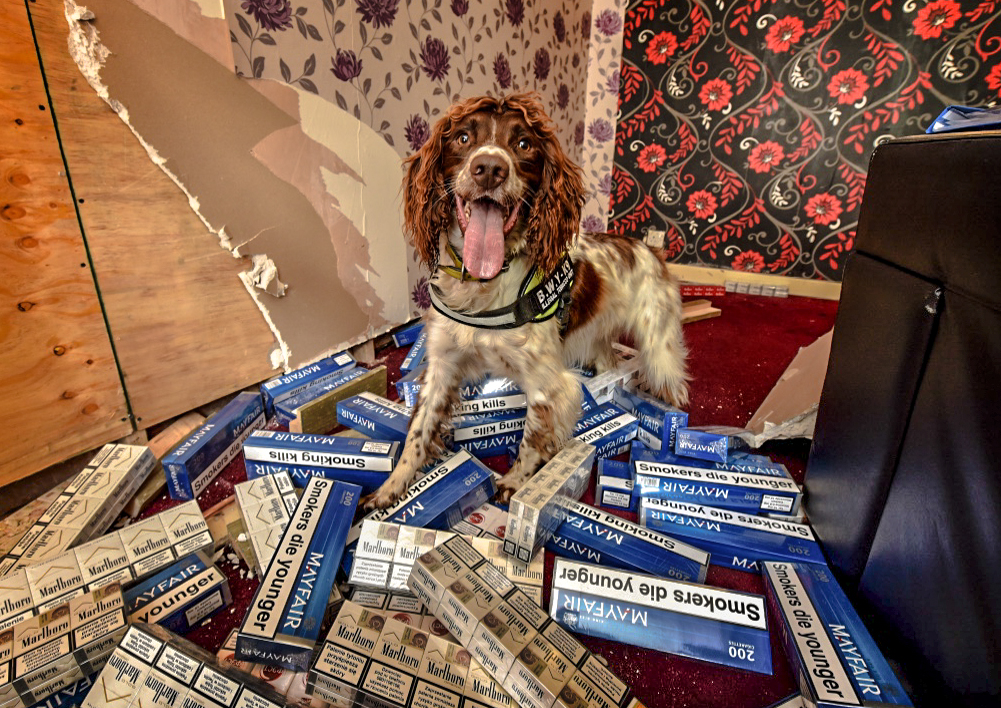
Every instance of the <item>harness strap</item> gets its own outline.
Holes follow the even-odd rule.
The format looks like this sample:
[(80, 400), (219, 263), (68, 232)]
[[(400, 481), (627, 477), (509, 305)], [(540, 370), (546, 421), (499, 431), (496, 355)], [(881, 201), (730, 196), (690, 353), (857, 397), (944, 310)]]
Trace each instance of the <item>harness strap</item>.
[(565, 254), (554, 272), (544, 277), (534, 269), (522, 283), (519, 297), (510, 305), (485, 312), (473, 313), (453, 310), (443, 303), (441, 290), (434, 284), (429, 284), (429, 292), (432, 305), (438, 312), (452, 320), (471, 326), (490, 329), (508, 329), (532, 322), (543, 322), (557, 316), (563, 329), (569, 315), (571, 300), (571, 291), (574, 281), (574, 266), (569, 256)]

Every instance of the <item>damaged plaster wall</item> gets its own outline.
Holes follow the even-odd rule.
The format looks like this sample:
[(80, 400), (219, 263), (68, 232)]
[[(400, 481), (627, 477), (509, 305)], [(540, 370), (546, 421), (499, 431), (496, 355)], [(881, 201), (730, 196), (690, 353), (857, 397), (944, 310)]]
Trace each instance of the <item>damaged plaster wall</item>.
[[(67, 1), (71, 52), (88, 81), (130, 127), (155, 161), (181, 188), (204, 223), (235, 256), (246, 256), (251, 269), (240, 275), (277, 338), (274, 364), (290, 368), (366, 338), (408, 319), (410, 308), (400, 282), (406, 282), (407, 252), (403, 247), (398, 208), (386, 209), (388, 198), (396, 199), (399, 188), (399, 160), (394, 151), (357, 120), (311, 95), (295, 96), (292, 87), (257, 89), (167, 26), (126, 0), (92, 0), (86, 9)], [(157, 12), (158, 16), (186, 17), (184, 26), (191, 28), (192, 7), (215, 4), (178, 1), (184, 13)], [(211, 37), (211, 33), (188, 31), (188, 36)], [(285, 93), (278, 102), (266, 98), (276, 93)]]

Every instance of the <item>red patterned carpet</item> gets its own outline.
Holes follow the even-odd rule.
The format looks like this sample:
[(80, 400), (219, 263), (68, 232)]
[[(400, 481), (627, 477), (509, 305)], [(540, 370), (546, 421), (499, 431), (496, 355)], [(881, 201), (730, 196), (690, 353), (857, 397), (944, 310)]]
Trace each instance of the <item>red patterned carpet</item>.
[[(690, 425), (745, 425), (801, 346), (806, 346), (833, 327), (837, 303), (798, 297), (783, 299), (736, 295), (713, 298), (713, 305), (722, 309), (722, 316), (684, 326), (690, 354), (691, 388)], [(633, 687), (636, 696), (650, 708), (763, 708), (796, 691), (794, 681), (774, 632), (772, 640), (774, 675), (764, 676), (606, 641), (581, 638), (591, 650), (603, 656), (614, 671)], [(235, 565), (224, 558), (219, 567), (228, 575), (234, 598), (232, 606), (187, 635), (189, 639), (214, 652), (243, 615), (258, 583), (243, 564)], [(802, 440), (767, 443), (762, 452), (785, 464), (801, 483), (810, 444)], [(237, 458), (198, 499), (203, 511), (234, 493), (232, 485), (245, 479), (242, 457)], [(706, 581), (711, 585), (757, 593), (764, 591), (760, 577), (738, 571), (711, 567)], [(377, 353), (388, 367), (390, 384), (400, 377), (399, 366), (406, 351), (389, 349)], [(153, 514), (173, 504), (167, 497), (157, 500), (143, 515)], [(485, 461), (499, 471), (506, 471), (506, 459), (492, 458)], [(552, 557), (547, 553), (547, 579), (551, 575)], [(593, 501), (593, 489), (584, 498), (585, 503)]]

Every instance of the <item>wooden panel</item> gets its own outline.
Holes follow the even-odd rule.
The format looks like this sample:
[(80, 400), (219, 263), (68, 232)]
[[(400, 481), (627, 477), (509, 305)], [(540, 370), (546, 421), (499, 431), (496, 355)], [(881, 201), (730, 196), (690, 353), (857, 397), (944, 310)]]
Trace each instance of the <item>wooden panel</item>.
[(132, 431), (125, 400), (67, 182), (24, 4), (19, 2), (0, 3), (0, 26), (5, 27), (0, 49), (0, 269), (0, 396), (6, 415), (0, 430), (0, 486)]
[[(67, 52), (68, 27), (61, 0), (38, 0), (29, 6), (74, 188), (79, 199), (83, 224), (129, 397), (138, 427), (146, 427), (271, 376), (270, 354), (274, 341), (265, 320), (236, 275), (248, 265), (232, 257), (189, 208), (187, 197), (150, 159), (130, 130), (89, 86)], [(221, 180), (226, 166), (219, 165)]]

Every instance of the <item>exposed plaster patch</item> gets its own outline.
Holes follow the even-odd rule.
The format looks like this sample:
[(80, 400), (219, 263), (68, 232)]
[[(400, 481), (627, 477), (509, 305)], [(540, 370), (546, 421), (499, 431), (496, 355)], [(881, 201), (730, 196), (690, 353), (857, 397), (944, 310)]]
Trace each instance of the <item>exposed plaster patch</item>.
[(285, 294), (287, 286), (279, 280), (277, 267), (271, 259), (264, 255), (257, 254), (252, 257), (254, 268), (245, 274), (255, 287), (277, 297), (281, 297)]
[[(186, 196), (190, 207), (209, 231), (216, 235), (222, 248), (228, 251), (236, 258), (242, 257), (238, 249), (253, 239), (234, 247), (224, 225), (215, 228), (201, 212), (199, 200), (166, 166), (166, 161), (158, 152), (136, 129), (130, 121), (127, 108), (112, 97), (100, 73), (111, 52), (100, 42), (98, 30), (90, 23), (96, 18), (93, 12), (71, 0), (64, 0), (65, 15), (69, 26), (68, 50), (84, 77), (97, 94), (115, 111), (141, 144), (154, 164), (162, 170)], [(276, 340), (278, 346), (271, 352), (271, 365), (288, 371), (291, 367), (291, 351), (274, 322), (266, 305), (258, 295), (261, 290), (279, 298), (285, 294), (287, 286), (277, 278), (277, 268), (265, 254), (250, 254), (253, 260), (253, 270), (239, 273), (240, 278), (264, 317)]]

